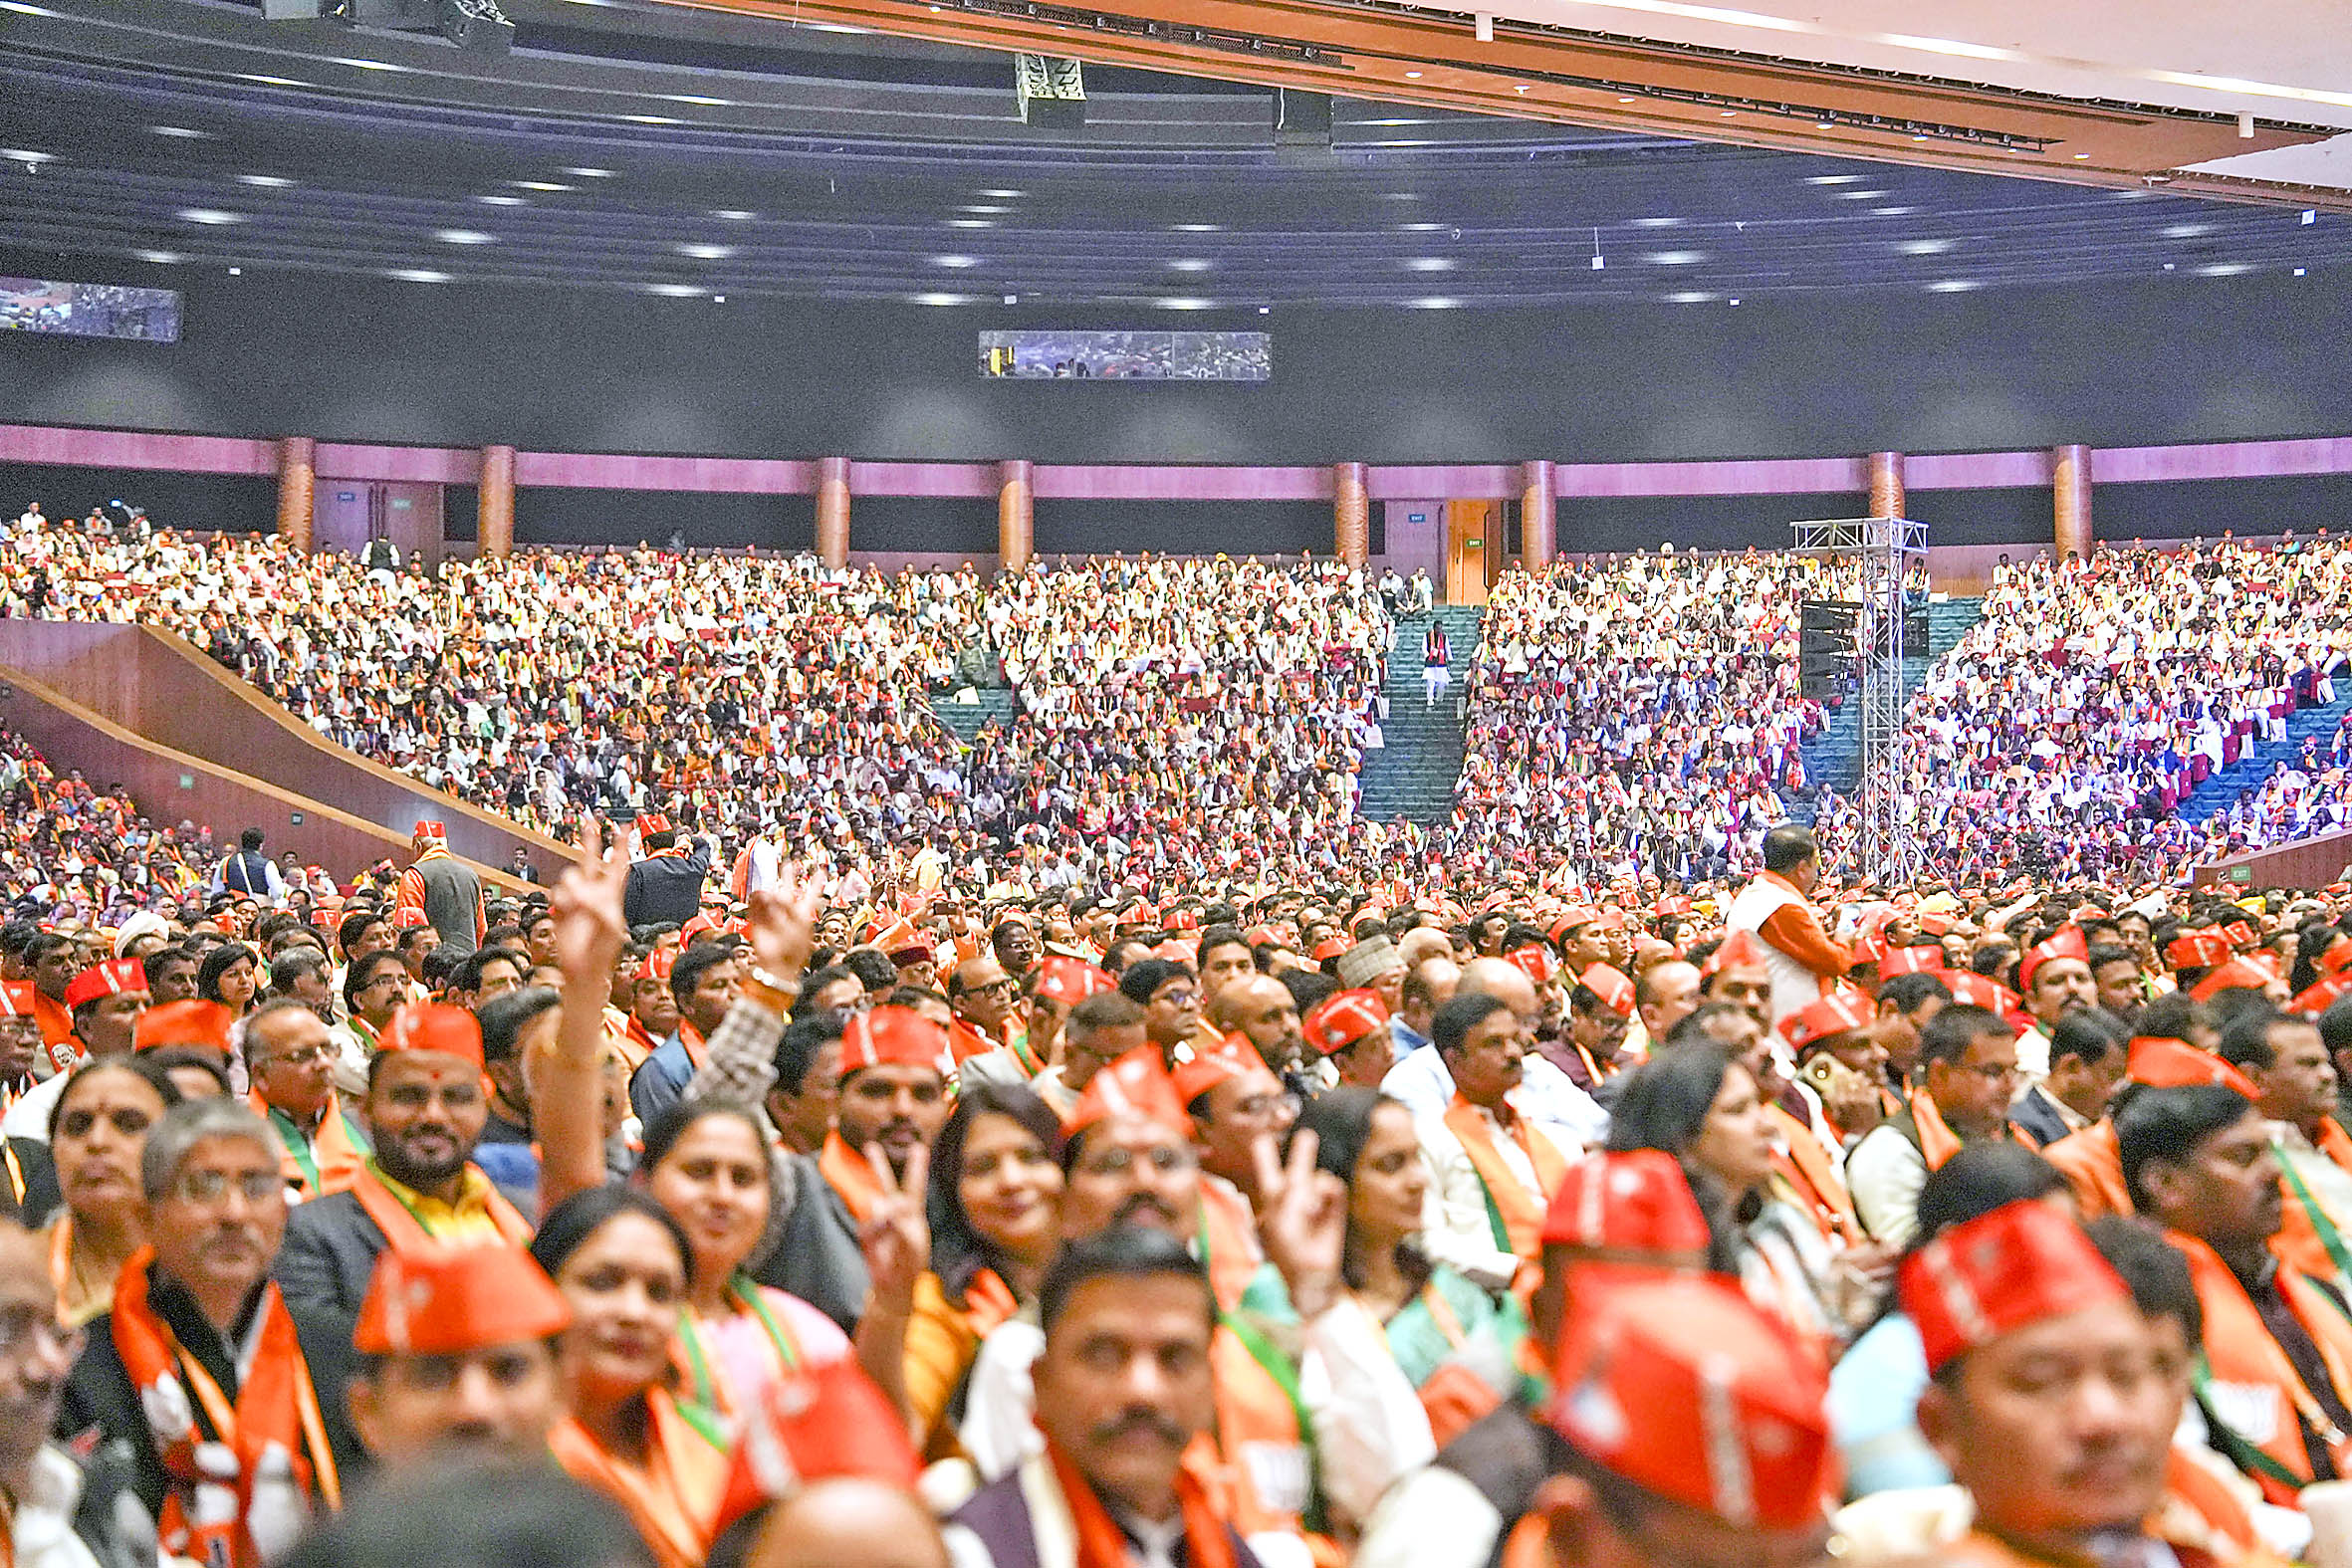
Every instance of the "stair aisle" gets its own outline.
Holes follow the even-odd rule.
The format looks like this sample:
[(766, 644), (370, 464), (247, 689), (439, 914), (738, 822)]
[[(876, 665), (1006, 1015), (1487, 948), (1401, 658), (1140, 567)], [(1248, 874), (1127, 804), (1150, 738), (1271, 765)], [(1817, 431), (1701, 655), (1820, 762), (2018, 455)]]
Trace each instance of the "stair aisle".
[(1015, 712), (1015, 698), (1011, 689), (978, 689), (977, 702), (969, 704), (957, 703), (944, 696), (934, 697), (930, 703), (931, 712), (965, 745), (969, 746), (983, 727), (993, 720), (1000, 728), (1009, 728)]
[(2331, 704), (2306, 706), (2288, 718), (2285, 741), (2251, 746), (2235, 765), (2209, 776), (2178, 808), (2176, 815), (2185, 822), (2200, 822), (2236, 801), (2239, 790), (2259, 786), (2276, 763), (2296, 758), (2305, 737), (2317, 735), (2323, 742), (2332, 735), (2348, 710), (2352, 710), (2352, 671), (2337, 675), (2337, 700)]
[(1366, 753), (1362, 770), (1361, 816), (1387, 822), (1400, 814), (1427, 826), (1444, 821), (1451, 811), (1454, 789), (1462, 770), (1464, 725), (1459, 708), (1480, 640), (1483, 607), (1446, 605), (1433, 612), (1448, 630), (1453, 688), (1434, 708), (1425, 708), (1422, 648), (1430, 616), (1400, 617), (1383, 684), (1390, 705), (1382, 750)]

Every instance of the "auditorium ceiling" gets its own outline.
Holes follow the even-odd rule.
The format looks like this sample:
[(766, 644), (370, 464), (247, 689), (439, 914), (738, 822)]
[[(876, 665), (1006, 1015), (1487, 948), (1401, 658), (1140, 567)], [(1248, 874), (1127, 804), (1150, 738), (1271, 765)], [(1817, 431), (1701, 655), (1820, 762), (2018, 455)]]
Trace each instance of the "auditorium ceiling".
[[(1908, 152), (1838, 157), (1774, 144), (1467, 112), (1435, 103), (1332, 95), (1329, 120), (1277, 130), (1281, 99), (1268, 85), (1090, 64), (1082, 126), (1048, 130), (1021, 122), (1007, 56), (956, 44), (791, 21), (641, 0), (504, 0), (519, 29), (509, 55), (460, 51), (433, 35), (265, 20), (258, 5), (221, 0), (0, 0), (0, 248), (78, 258), (65, 275), (98, 279), (105, 259), (138, 262), (141, 281), (187, 267), (329, 270), (416, 282), (577, 283), (686, 297), (773, 295), (941, 304), (1244, 310), (1313, 304), (1429, 308), (1658, 301), (1714, 310), (1772, 295), (1860, 290), (1952, 293), (2117, 279), (2170, 280), (2186, 291), (2256, 273), (2332, 287), (2352, 273), (2352, 223), (2319, 191), (2303, 206), (2276, 180), (2257, 201), (2192, 197), (2167, 180), (2091, 185), (1928, 165)], [(2319, 117), (2293, 135), (2265, 122), (2262, 156), (2324, 156)]]

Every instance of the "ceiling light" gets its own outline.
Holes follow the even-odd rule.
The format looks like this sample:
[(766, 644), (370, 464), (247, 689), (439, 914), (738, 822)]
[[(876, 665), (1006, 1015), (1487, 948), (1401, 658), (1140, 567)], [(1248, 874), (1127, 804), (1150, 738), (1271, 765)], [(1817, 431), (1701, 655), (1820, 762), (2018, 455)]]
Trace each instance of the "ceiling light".
[(1635, 96), (1620, 96), (1616, 101), (1621, 104), (1630, 104), (1636, 102)]
[(220, 226), (233, 224), (243, 221), (243, 214), (208, 208), (188, 208), (178, 211), (178, 217), (184, 221), (207, 226)]
[(1804, 183), (1825, 186), (1831, 186), (1858, 183), (1866, 176), (1856, 173), (1807, 176)]
[(2299, 278), (2306, 276), (2306, 269), (2302, 267), (2297, 267), (2292, 270), (2292, 275)]
[(1953, 249), (1956, 242), (1949, 239), (1915, 239), (1899, 242), (1895, 248), (1902, 254), (1917, 256), (1938, 255)]
[(1161, 308), (1173, 310), (1190, 311), (1213, 309), (1216, 302), (1206, 299), (1185, 297), (1161, 298), (1157, 303)]
[(644, 114), (626, 114), (619, 117), (625, 121), (649, 125), (675, 125), (685, 123), (676, 117)]
[(2299, 224), (2307, 226), (2315, 223), (2317, 216), (2316, 209), (2302, 209), (2298, 219)]
[(2091, 156), (2086, 152), (2078, 152), (2072, 155), (2075, 160), (2086, 160)]
[(919, 293), (909, 297), (912, 303), (927, 306), (952, 306), (971, 302), (972, 297), (954, 293)]
[(1458, 308), (1462, 303), (1457, 297), (1422, 297), (1411, 302), (1414, 309), (1441, 310)]
[(2244, 262), (2222, 262), (2204, 265), (2195, 269), (2199, 275), (2212, 277), (2234, 276), (2254, 271), (2253, 264)]
[(0, 157), (33, 166), (54, 160), (55, 155), (47, 152), (31, 149), (8, 148), (0, 150)]
[(272, 75), (237, 73), (238, 78), (249, 82), (277, 87), (296, 88), (307, 86), (304, 82)]
[(673, 298), (690, 298), (699, 297), (706, 292), (702, 287), (689, 284), (663, 282), (644, 285), (646, 292), (659, 296)]
[(457, 228), (435, 230), (434, 238), (442, 243), (466, 246), (474, 246), (495, 243), (495, 236), (482, 231)]
[(1447, 224), (1433, 222), (1413, 222), (1396, 226), (1399, 232), (1438, 232), (1447, 229)]
[[(1258, 314), (1265, 316), (1271, 314), (1271, 307), (1261, 305), (1258, 309)], [(2300, 269), (2298, 269), (2298, 276), (2300, 273)]]
[(945, 221), (947, 226), (970, 229), (988, 229), (997, 226), (995, 220), (984, 218), (952, 218)]
[(227, 270), (229, 276), (234, 277), (242, 277), (242, 268), (238, 266), (231, 266)]
[(168, 138), (177, 139), (211, 139), (211, 132), (182, 126), (165, 124), (155, 124), (147, 127), (152, 133)]
[(28, 3), (24, 0), (0, 0), (0, 8), (20, 14), (42, 17), (52, 17), (56, 13)]
[(1713, 302), (1717, 297), (1714, 293), (1706, 291), (1682, 291), (1666, 295), (1668, 302), (1686, 304)]
[(966, 269), (978, 265), (979, 258), (967, 255), (943, 255), (931, 258), (933, 265), (954, 269)]
[(568, 174), (584, 178), (599, 179), (613, 177), (613, 170), (594, 167), (571, 167), (564, 170)]
[(1927, 286), (1931, 292), (1947, 293), (1970, 292), (1980, 288), (1978, 281), (1967, 279), (1943, 279), (1931, 283)]
[(420, 268), (392, 269), (387, 275), (395, 280), (422, 283), (442, 283), (450, 281), (451, 275), (442, 271)]
[(1738, 297), (1732, 297), (1726, 303), (1732, 307), (1739, 307), (1743, 301)]
[(980, 190), (974, 193), (982, 197), (991, 198), (1017, 198), (1026, 194), (1023, 190), (1003, 188)]
[(562, 192), (577, 189), (573, 185), (557, 182), (533, 180), (513, 180), (506, 183), (516, 188), (544, 192)]
[(737, 247), (728, 245), (701, 243), (682, 243), (674, 247), (678, 252), (694, 259), (712, 261), (727, 259), (737, 254)]
[(1720, 117), (1736, 117), (1737, 112), (1732, 110), (1725, 110), (1720, 112)]
[(163, 250), (141, 249), (132, 253), (136, 259), (153, 264), (173, 264), (182, 260), (178, 253)]
[(356, 69), (383, 72), (405, 72), (410, 68), (372, 59), (339, 57), (333, 62)]
[(1925, 142), (1930, 138), (1925, 134), (1912, 134), (1911, 139), (1916, 142)]
[(474, 198), (477, 202), (502, 207), (515, 207), (529, 205), (527, 198), (519, 196), (503, 194), (482, 194)]
[(1695, 264), (1707, 260), (1707, 253), (1696, 250), (1666, 250), (1647, 254), (1645, 259), (1655, 264), (1666, 266), (1681, 266)]
[(714, 303), (726, 303), (726, 296), (722, 294), (713, 295)]
[(748, 221), (757, 218), (756, 212), (744, 209), (713, 209), (710, 215), (724, 220), (737, 221)]
[(239, 182), (249, 186), (274, 189), (291, 187), (296, 183), (293, 179), (281, 176), (249, 173), (238, 176)]
[(1906, 205), (1895, 205), (1870, 208), (1872, 215), (1887, 216), (1907, 215), (1918, 211), (1918, 207)]
[(665, 94), (659, 96), (667, 101), (678, 103), (708, 107), (733, 107), (733, 101), (709, 96), (688, 94)]
[(998, 204), (973, 203), (961, 205), (958, 210), (968, 213), (991, 214), (1002, 214), (1010, 212), (1014, 209)]
[(1458, 265), (1453, 258), (1439, 257), (1415, 257), (1407, 260), (1405, 264), (1408, 269), (1421, 272), (1438, 272), (1452, 270)]
[(1167, 263), (1168, 267), (1179, 272), (1198, 273), (1211, 270), (1213, 264), (1210, 260), (1201, 258), (1180, 258), (1171, 260)]
[(1420, 193), (1409, 191), (1393, 191), (1384, 193), (1384, 199), (1395, 201), (1409, 201), (1421, 199)]
[(2192, 238), (2214, 233), (2215, 225), (2208, 223), (2181, 223), (2168, 226), (2162, 231), (2167, 238)]
[(1409, 70), (1403, 74), (1409, 79), (1418, 79), (1422, 77), (1423, 73), (1417, 70)]
[(1518, 84), (1514, 86), (1514, 92), (1521, 94), (1525, 94), (1530, 91), (1530, 85), (1527, 84)]
[(1203, 233), (1222, 232), (1223, 225), (1212, 223), (1180, 223), (1169, 226), (1173, 232)]
[(1822, 119), (1815, 122), (1817, 128), (1825, 130), (1834, 128), (1835, 122), (1829, 119)]
[(1862, 200), (1877, 200), (1885, 198), (1889, 193), (1882, 189), (1841, 190), (1835, 194), (1839, 199)]

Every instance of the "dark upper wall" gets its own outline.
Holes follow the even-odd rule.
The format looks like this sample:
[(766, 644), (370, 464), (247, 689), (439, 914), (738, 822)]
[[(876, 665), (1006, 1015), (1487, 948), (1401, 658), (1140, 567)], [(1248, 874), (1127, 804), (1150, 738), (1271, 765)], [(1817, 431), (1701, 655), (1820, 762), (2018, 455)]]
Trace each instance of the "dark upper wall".
[[(33, 422), (451, 445), (504, 441), (535, 449), (903, 459), (1224, 462), (1628, 460), (2031, 448), (2069, 440), (2111, 445), (2343, 433), (2352, 401), (2352, 300), (2320, 279), (2168, 277), (2135, 285), (1935, 295), (1893, 291), (1697, 306), (1627, 306), (1603, 310), (1210, 313), (847, 306), (777, 301), (715, 303), (567, 289), (396, 283), (0, 253), (0, 272), (160, 284), (188, 291), (185, 338), (172, 346), (0, 334), (0, 418)], [(975, 331), (1005, 325), (1240, 327), (1274, 332), (1277, 380), (1258, 386), (984, 381), (973, 372)]]

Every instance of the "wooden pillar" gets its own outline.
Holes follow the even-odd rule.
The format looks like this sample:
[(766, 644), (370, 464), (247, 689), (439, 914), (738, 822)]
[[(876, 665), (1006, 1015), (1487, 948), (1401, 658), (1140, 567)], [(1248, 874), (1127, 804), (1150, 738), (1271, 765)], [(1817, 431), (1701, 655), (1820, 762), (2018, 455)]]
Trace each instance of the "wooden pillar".
[(1034, 554), (1034, 465), (1030, 460), (1008, 459), (999, 463), (999, 553), (1002, 566), (1008, 570), (1027, 571)]
[(307, 552), (312, 548), (316, 489), (316, 442), (309, 436), (289, 436), (278, 442), (279, 478), (277, 530), (295, 550)]
[(1369, 554), (1369, 512), (1366, 465), (1361, 462), (1342, 462), (1333, 465), (1335, 555), (1349, 565), (1360, 566), (1366, 563)]
[(1533, 572), (1548, 564), (1553, 557), (1557, 525), (1553, 464), (1548, 460), (1528, 460), (1522, 464), (1522, 547), (1521, 563), (1526, 570)]
[(2054, 546), (2058, 557), (2088, 557), (2094, 550), (2092, 499), (2091, 449), (2082, 443), (2056, 446), (2050, 452), (2054, 514)]
[(1875, 452), (1868, 455), (1869, 517), (1899, 519), (1905, 517), (1905, 456), (1898, 452)]
[(847, 565), (849, 547), (849, 519), (850, 511), (849, 460), (843, 457), (825, 457), (818, 460), (817, 472), (815, 538), (817, 555), (825, 566), (838, 568)]
[(481, 450), (477, 544), (478, 557), (505, 559), (513, 554), (516, 450), (512, 445), (488, 445)]

